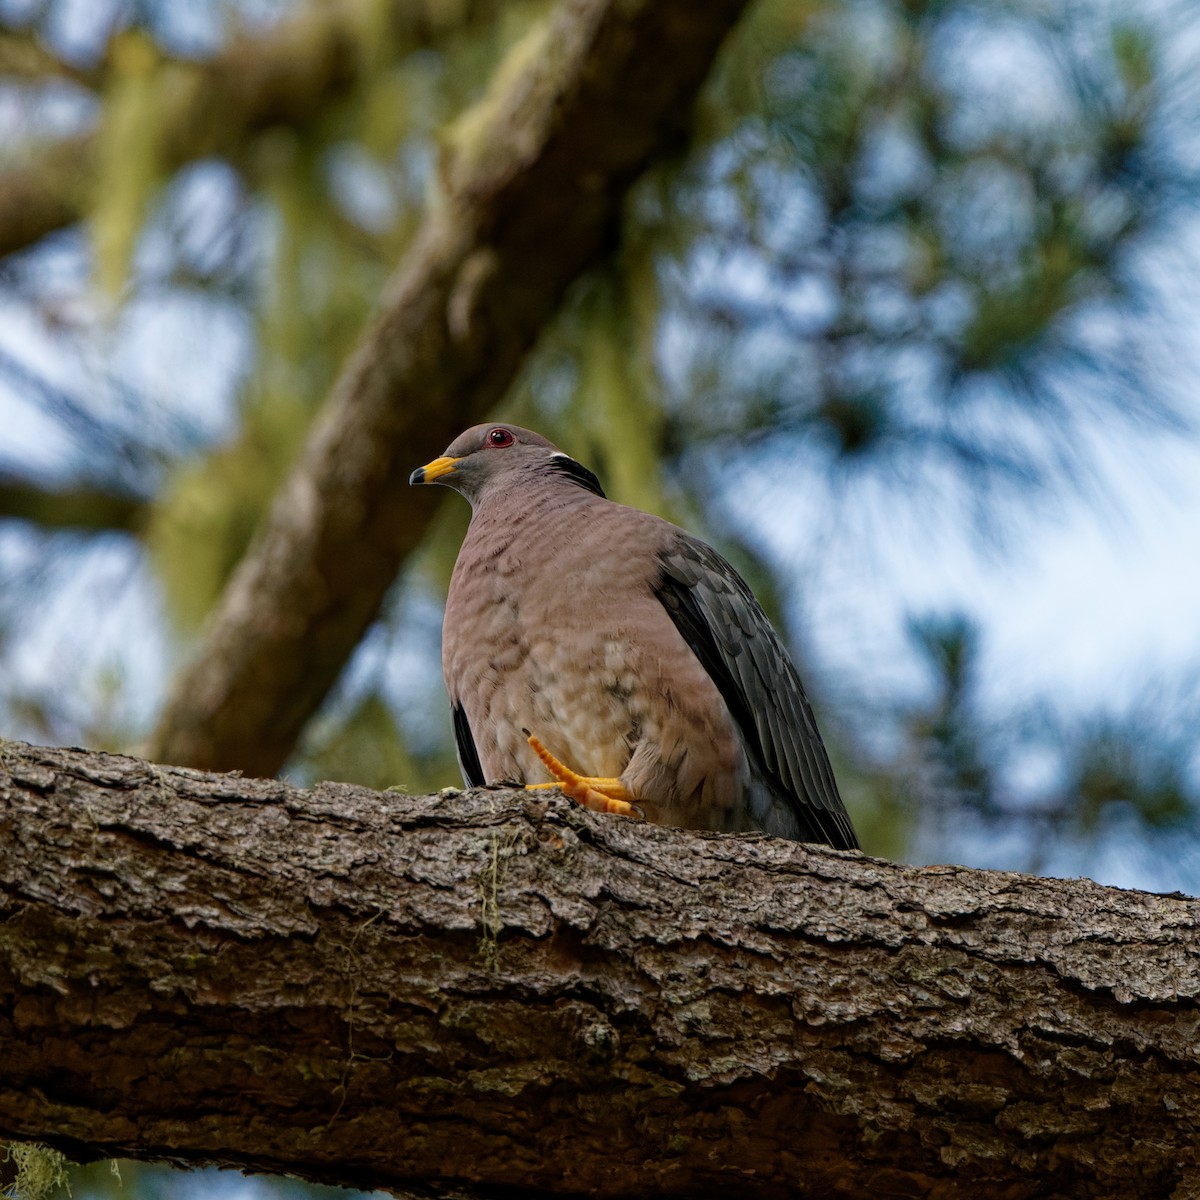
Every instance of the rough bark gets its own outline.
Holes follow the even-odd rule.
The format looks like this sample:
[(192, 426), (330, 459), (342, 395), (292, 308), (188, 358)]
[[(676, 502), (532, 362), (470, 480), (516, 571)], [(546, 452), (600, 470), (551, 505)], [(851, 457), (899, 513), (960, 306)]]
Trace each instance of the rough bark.
[[(158, 152), (159, 165), (167, 172), (210, 155), (243, 159), (255, 134), (274, 126), (302, 128), (326, 112), (331, 104), (352, 95), (371, 59), (362, 48), (363, 0), (337, 0), (305, 6), (303, 12), (263, 35), (240, 37), (206, 63), (175, 64), (162, 96), (165, 110)], [(44, 236), (85, 217), (95, 183), (97, 140), (90, 132), (62, 140), (33, 153), (0, 172), (0, 256), (22, 250)], [(458, 27), (492, 19), (499, 6), (495, 0), (468, 0), (451, 7), (406, 0), (390, 4), (385, 28), (395, 54), (434, 44), (445, 32), (448, 20)], [(103, 83), (104, 66), (92, 72), (94, 83)]]
[(719, 44), (746, 0), (562, 0), (540, 40), (525, 43), (488, 98), (461, 124), (443, 167), (444, 197), (435, 204), (383, 301), (382, 310), (343, 371), (295, 470), (282, 488), (263, 531), (229, 583), (194, 665), (182, 675), (153, 742), (152, 758), (268, 776), (278, 770), (381, 605), (399, 565), (418, 543), (434, 513), (433, 498), (407, 488), (410, 469), (441, 451), (461, 428), (483, 418), (509, 385), (524, 355), (572, 280), (599, 254), (628, 185), (654, 152), (679, 130)]
[(326, 784), (311, 791), (96, 754), (3, 744), (0, 770), (0, 1135), (43, 1139), (79, 1157), (120, 1155), (291, 1172), (314, 1179), (438, 1195), (650, 1197), (1190, 1197), (1200, 1188), (1200, 901), (953, 867), (913, 868), (761, 837), (694, 834), (582, 812), (564, 800), (496, 789), (418, 797)]

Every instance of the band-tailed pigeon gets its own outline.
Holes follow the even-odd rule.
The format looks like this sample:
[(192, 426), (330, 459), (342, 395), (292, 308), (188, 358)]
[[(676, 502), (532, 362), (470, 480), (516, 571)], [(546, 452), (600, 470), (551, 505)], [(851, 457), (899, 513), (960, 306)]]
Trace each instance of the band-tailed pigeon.
[(799, 677), (763, 611), (736, 570), (712, 548), (663, 519), (607, 500), (595, 475), (540, 435), (514, 426), (482, 423), (458, 436), (443, 456), (412, 472), (410, 484), (442, 482), (468, 498), (474, 512), (451, 579), (443, 630), (443, 667), (463, 775), (469, 787), (509, 781), (535, 787), (557, 787), (592, 809), (628, 813), (635, 804), (659, 823), (716, 830), (760, 829), (779, 836), (851, 849), (858, 845)]

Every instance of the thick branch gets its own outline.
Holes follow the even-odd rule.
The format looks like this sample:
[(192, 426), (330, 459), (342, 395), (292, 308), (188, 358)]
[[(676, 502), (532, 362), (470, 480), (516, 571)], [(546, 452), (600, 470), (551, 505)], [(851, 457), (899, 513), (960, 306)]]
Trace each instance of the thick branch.
[[(303, 12), (263, 35), (239, 38), (209, 62), (176, 66), (167, 94), (162, 139), (158, 149), (161, 165), (169, 171), (209, 155), (240, 158), (251, 136), (270, 126), (303, 127), (328, 110), (329, 104), (349, 95), (361, 81), (371, 56), (363, 50), (364, 3), (360, 0), (305, 5)], [(96, 157), (96, 136), (86, 133), (57, 143), (0, 173), (0, 256), (20, 250), (47, 234), (82, 219), (91, 197)], [(470, 0), (452, 7), (406, 0), (388, 5), (387, 30), (395, 54), (433, 44), (444, 32), (448, 20), (459, 26), (491, 19), (499, 7), (495, 0)]]
[(445, 198), (434, 207), (385, 298), (381, 312), (342, 373), (301, 460), (278, 497), (264, 532), (231, 581), (195, 665), (183, 674), (154, 739), (154, 758), (265, 775), (277, 771), (378, 610), (402, 560), (417, 545), (433, 514), (432, 500), (406, 487), (410, 469), (439, 451), (466, 425), (482, 419), (507, 388), (529, 346), (557, 306), (568, 284), (598, 255), (626, 188), (642, 166), (678, 130), (719, 44), (746, 0), (562, 0), (542, 40), (523, 44), (521, 69), (506, 71), (492, 96), (460, 126), (457, 147), (444, 164)]
[(327, 784), (310, 791), (112, 757), (6, 743), (0, 765), (0, 1135), (43, 1138), (79, 1156), (118, 1155), (230, 1164), (364, 1186), (484, 1195), (835, 1197), (1185, 1197), (1200, 1184), (1200, 901), (951, 867), (916, 869), (755, 836), (697, 835), (582, 812), (562, 800), (497, 790), (414, 797)]

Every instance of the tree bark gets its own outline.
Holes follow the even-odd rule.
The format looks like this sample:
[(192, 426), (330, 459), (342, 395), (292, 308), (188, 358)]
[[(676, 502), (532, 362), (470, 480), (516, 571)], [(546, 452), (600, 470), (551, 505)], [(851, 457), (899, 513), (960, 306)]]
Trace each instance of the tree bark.
[(484, 102), (460, 122), (442, 169), (444, 188), (384, 299), (381, 311), (340, 376), (302, 457), (278, 496), (262, 533), (227, 586), (195, 663), (180, 678), (152, 743), (152, 758), (266, 776), (278, 770), (378, 611), (402, 561), (417, 545), (434, 514), (433, 499), (406, 486), (410, 469), (439, 453), (462, 428), (482, 419), (508, 388), (524, 355), (573, 280), (602, 250), (627, 187), (649, 158), (680, 132), (696, 91), (746, 0), (561, 0), (543, 33), (522, 43)]
[(0, 754), (0, 1135), (44, 1140), (77, 1157), (118, 1156), (228, 1165), (424, 1195), (654, 1197), (1176, 1197), (1200, 1195), (1200, 901), (953, 867), (913, 868), (758, 836), (698, 834), (587, 813), (558, 798), (497, 789), (417, 797), (328, 784), (310, 790), (78, 751), (36, 749), (8, 742)]

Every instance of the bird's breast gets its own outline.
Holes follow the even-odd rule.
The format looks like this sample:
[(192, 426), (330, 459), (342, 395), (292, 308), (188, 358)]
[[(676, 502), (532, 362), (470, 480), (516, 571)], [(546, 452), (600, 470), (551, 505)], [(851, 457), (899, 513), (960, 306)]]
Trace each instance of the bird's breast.
[(503, 526), (485, 517), (473, 519), (452, 577), (443, 630), (443, 669), (451, 698), (464, 706), (486, 778), (535, 782), (550, 778), (526, 741), (525, 729), (537, 735), (551, 752), (582, 774), (620, 776), (640, 739), (655, 732), (644, 692), (646, 666), (621, 617), (637, 588), (616, 544), (580, 535), (595, 531), (571, 506), (538, 505)]

